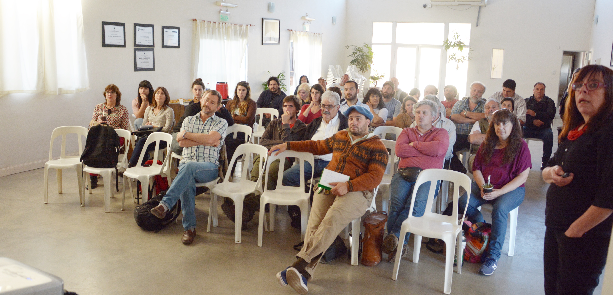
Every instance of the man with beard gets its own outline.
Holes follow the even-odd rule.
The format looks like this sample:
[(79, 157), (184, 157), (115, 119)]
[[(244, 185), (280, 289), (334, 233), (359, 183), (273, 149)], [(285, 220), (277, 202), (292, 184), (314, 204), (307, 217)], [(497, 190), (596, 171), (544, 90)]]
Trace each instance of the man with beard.
[(340, 109), (341, 113), (345, 113), (350, 107), (356, 105), (360, 105), (366, 107), (368, 107), (366, 105), (358, 100), (358, 96), (357, 96), (359, 91), (357, 82), (350, 80), (351, 81), (347, 81), (344, 85), (344, 88), (345, 100), (341, 102), (340, 107)]
[(177, 136), (177, 140), (183, 149), (178, 173), (160, 204), (151, 210), (152, 214), (161, 219), (165, 217), (168, 211), (181, 199), (181, 208), (183, 216), (183, 226), (185, 230), (182, 239), (183, 244), (188, 245), (192, 243), (196, 235), (195, 197), (196, 193), (196, 183), (204, 183), (212, 181), (218, 176), (219, 154), (228, 124), (224, 119), (219, 118), (215, 114), (222, 106), (220, 93), (214, 90), (208, 90), (200, 101), (201, 107), (200, 113), (185, 119)]
[(409, 96), (409, 94), (405, 92), (398, 87), (399, 86), (399, 82), (397, 78), (395, 77), (393, 77), (390, 79), (394, 86), (395, 93), (394, 98), (399, 101), (402, 102)]
[[(280, 115), (283, 113), (282, 102), (286, 95), (280, 88), (280, 83), (278, 77), (273, 76), (268, 79), (267, 84), (269, 89), (262, 92), (259, 97), (257, 101), (257, 108), (273, 108), (278, 110)], [(265, 118), (263, 122), (264, 126), (267, 126), (270, 121), (270, 114), (265, 114)]]
[(455, 171), (466, 173), (466, 169), (459, 160), (457, 153), (462, 150), (471, 148), (468, 139), (472, 125), (479, 120), (485, 118), (484, 109), (485, 101), (482, 96), (486, 88), (481, 82), (476, 82), (471, 83), (470, 90), (470, 97), (466, 97), (456, 103), (452, 109), (450, 118), (456, 125), (456, 141), (454, 145), (453, 152), (454, 154), (451, 163), (450, 168)]
[(324, 140), (295, 142), (289, 142), (272, 147), (270, 153), (275, 150), (277, 154), (287, 150), (292, 150), (320, 155), (332, 153), (332, 159), (328, 165), (327, 169), (349, 176), (350, 181), (330, 183), (333, 187), (331, 190), (315, 194), (309, 218), (304, 244), (293, 265), (278, 273), (277, 278), (280, 284), (284, 286), (289, 285), (300, 294), (308, 293), (307, 283), (310, 279), (324, 252), (332, 243), (340, 232), (351, 221), (362, 216), (371, 203), (373, 196), (373, 191), (381, 181), (386, 167), (388, 156), (386, 148), (378, 137), (368, 132), (368, 127), (373, 117), (369, 110), (362, 106), (351, 106), (344, 114), (348, 119), (349, 128), (338, 132), (331, 137)]
[(395, 87), (393, 81), (388, 81), (383, 84), (381, 94), (382, 92), (382, 97), (385, 107), (388, 111), (387, 121), (385, 125), (390, 126), (394, 126), (393, 119), (401, 113), (402, 103), (398, 100), (394, 98), (395, 92)]

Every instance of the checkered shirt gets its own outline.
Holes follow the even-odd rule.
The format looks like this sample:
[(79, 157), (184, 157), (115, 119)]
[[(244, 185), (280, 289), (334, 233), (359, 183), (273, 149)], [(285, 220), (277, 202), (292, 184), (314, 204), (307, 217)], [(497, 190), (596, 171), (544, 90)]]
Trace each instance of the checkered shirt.
[[(203, 122), (200, 116), (200, 112), (196, 115), (187, 117), (182, 124), (181, 130), (192, 133), (201, 133), (208, 134), (212, 131), (215, 131), (221, 134), (221, 144), (223, 144), (226, 134), (226, 130), (228, 126), (227, 121), (214, 115)], [(218, 147), (200, 145), (188, 147), (183, 148), (181, 164), (192, 161), (197, 162), (210, 162), (219, 165), (219, 153), (221, 149), (221, 145)]]
[[(452, 109), (451, 114), (461, 114), (465, 111), (471, 112), (484, 113), (485, 99), (480, 99), (476, 106), (472, 111), (469, 107), (469, 97), (465, 97), (460, 101), (457, 102)], [(456, 134), (460, 134), (467, 135), (469, 134), (473, 124), (467, 123), (455, 123), (456, 127)]]

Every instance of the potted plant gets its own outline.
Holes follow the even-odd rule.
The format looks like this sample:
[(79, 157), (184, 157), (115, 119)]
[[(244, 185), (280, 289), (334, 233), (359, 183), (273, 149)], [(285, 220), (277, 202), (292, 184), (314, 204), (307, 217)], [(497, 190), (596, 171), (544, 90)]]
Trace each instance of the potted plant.
[[(284, 84), (285, 76), (284, 71), (283, 71), (277, 75), (277, 77), (279, 80), (280, 85), (279, 86), (281, 90), (285, 92), (287, 91), (287, 87), (285, 83)], [(268, 90), (268, 86), (267, 81), (265, 81), (262, 84), (262, 88), (263, 86), (264, 90)], [(269, 75), (267, 76), (269, 77), (274, 76), (268, 71), (267, 71)]]
[[(452, 40), (446, 39), (443, 44), (446, 51), (448, 51), (451, 49), (455, 49), (461, 52), (462, 52), (467, 45), (462, 41), (461, 42), (460, 37), (458, 33), (457, 32), (453, 34), (453, 36)], [(455, 52), (450, 55), (449, 54), (448, 61), (449, 63), (454, 62), (456, 63), (456, 69), (458, 69), (460, 64), (471, 59), (467, 56), (463, 56), (457, 55)], [(470, 54), (470, 49), (468, 49)]]
[(373, 58), (374, 54), (371, 47), (367, 44), (365, 42), (363, 46), (349, 45), (345, 46), (348, 49), (353, 46), (353, 52), (347, 57), (351, 57), (350, 65), (355, 65), (360, 72), (365, 73), (370, 70), (373, 63)]

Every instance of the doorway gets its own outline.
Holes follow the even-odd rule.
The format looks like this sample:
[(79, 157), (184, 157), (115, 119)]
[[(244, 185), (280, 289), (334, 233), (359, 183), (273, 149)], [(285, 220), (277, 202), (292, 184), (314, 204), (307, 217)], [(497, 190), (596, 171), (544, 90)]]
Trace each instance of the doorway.
[(572, 78), (572, 74), (575, 69), (581, 67), (583, 63), (584, 52), (563, 51), (562, 62), (560, 72), (558, 97), (556, 103), (559, 107), (560, 102), (564, 95)]

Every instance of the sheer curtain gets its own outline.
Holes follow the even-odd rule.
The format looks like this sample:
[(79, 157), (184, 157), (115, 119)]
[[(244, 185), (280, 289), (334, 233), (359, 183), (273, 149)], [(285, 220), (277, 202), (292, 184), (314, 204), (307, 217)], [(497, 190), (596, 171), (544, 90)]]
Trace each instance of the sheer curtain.
[(249, 25), (242, 25), (194, 20), (193, 25), (193, 79), (201, 78), (205, 84), (209, 84), (214, 90), (216, 82), (228, 82), (228, 93), (231, 97), (238, 82), (247, 80), (247, 58)]
[(306, 32), (294, 31), (290, 31), (290, 40), (293, 44), (294, 80), (294, 85), (298, 85), (300, 76), (307, 75), (312, 84), (316, 83), (318, 78), (322, 75), (321, 71), (322, 55), (322, 38), (321, 34)]
[(0, 95), (11, 93), (40, 93), (51, 94), (80, 92), (86, 90), (89, 86), (83, 30), (82, 10), (80, 0), (26, 0), (20, 1), (0, 0)]

